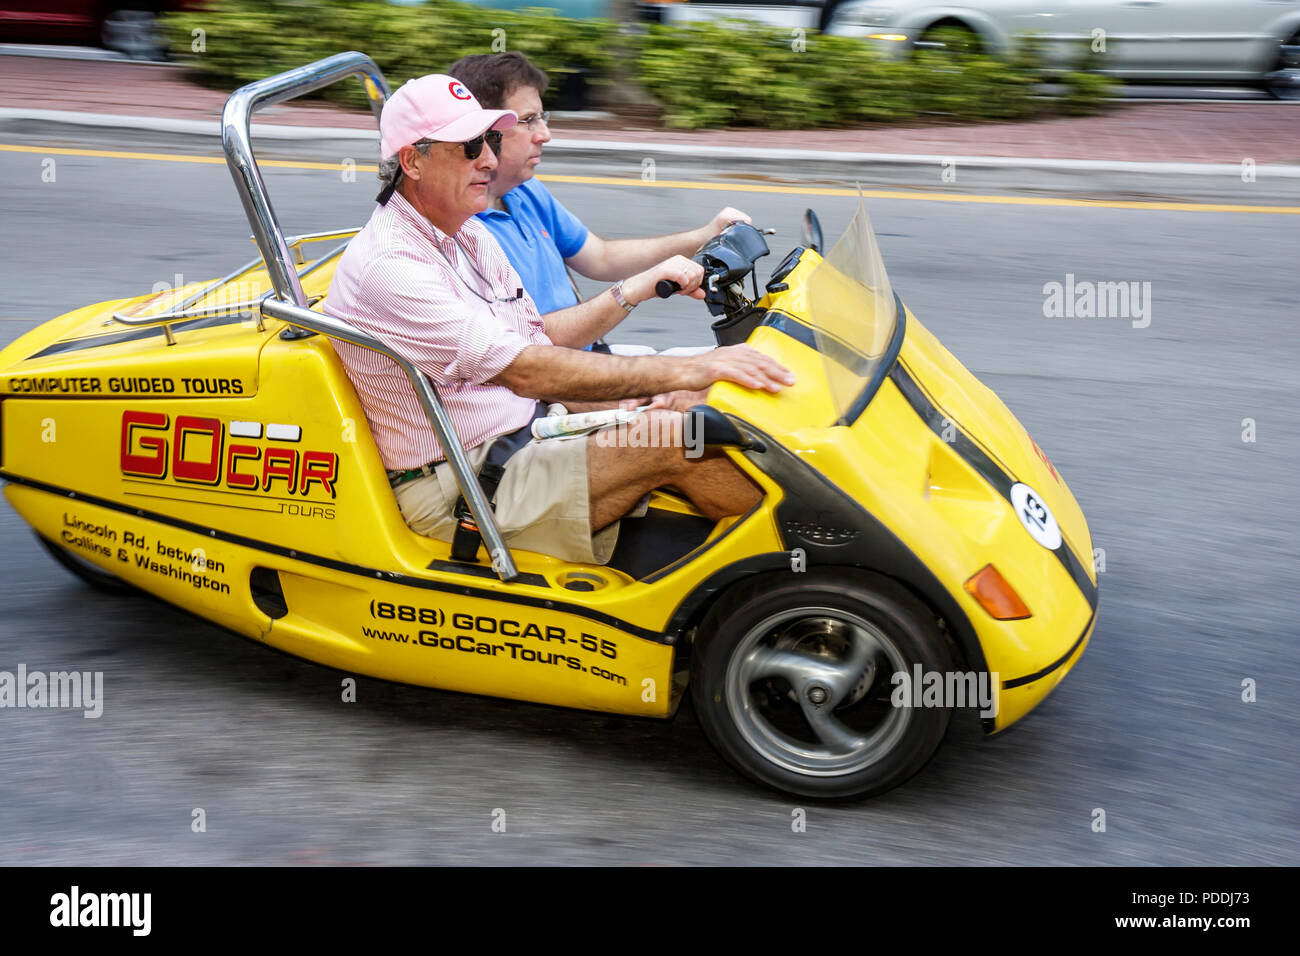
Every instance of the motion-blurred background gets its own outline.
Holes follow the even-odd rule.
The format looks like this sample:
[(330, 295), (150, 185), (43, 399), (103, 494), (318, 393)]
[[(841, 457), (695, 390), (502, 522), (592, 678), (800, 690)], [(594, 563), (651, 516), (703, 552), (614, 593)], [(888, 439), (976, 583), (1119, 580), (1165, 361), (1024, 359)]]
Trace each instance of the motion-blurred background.
[[(685, 707), (671, 723), (640, 722), (360, 680), (357, 704), (339, 704), (339, 673), (277, 654), (145, 597), (94, 593), (50, 560), (11, 510), (0, 505), (0, 666), (104, 671), (105, 714), (0, 709), (0, 863), (402, 863), (457, 862), (1297, 864), (1297, 578), (1300, 556), (1296, 275), (1300, 174), (1295, 48), (1300, 2), (1288, 0), (979, 0), (945, 4), (852, 0), (827, 5), (552, 2), (550, 13), (452, 3), (218, 0), (161, 4), (0, 0), (0, 342), (88, 303), (139, 294), (160, 283), (220, 276), (251, 255), (246, 222), (222, 158), (217, 121), (227, 94), (241, 84), (350, 48), (372, 55), (394, 86), (474, 52), (521, 49), (550, 75), (551, 134), (538, 176), (593, 231), (616, 238), (687, 230), (731, 204), (776, 230), (758, 282), (796, 241), (803, 208), (813, 206), (833, 239), (865, 194), (894, 290), (961, 361), (997, 391), (1069, 481), (1102, 550), (1099, 625), (1086, 655), (1044, 706), (1009, 735), (985, 742), (973, 721), (958, 721), (927, 772), (876, 801), (809, 809), (806, 833), (791, 832), (791, 802), (751, 787), (717, 761)], [(374, 206), (375, 126), (352, 90), (335, 86), (330, 100), (280, 105), (259, 114), (253, 133), (278, 215), (289, 233), (360, 225)], [(1069, 281), (1150, 283), (1146, 318), (1050, 316), (1046, 289)], [(657, 346), (709, 343), (709, 315), (680, 299), (639, 306), (614, 339)], [(510, 811), (510, 834), (491, 832), (493, 809)], [(191, 832), (192, 810), (202, 807), (208, 831)], [(1107, 832), (1092, 829), (1095, 808), (1106, 809)]]

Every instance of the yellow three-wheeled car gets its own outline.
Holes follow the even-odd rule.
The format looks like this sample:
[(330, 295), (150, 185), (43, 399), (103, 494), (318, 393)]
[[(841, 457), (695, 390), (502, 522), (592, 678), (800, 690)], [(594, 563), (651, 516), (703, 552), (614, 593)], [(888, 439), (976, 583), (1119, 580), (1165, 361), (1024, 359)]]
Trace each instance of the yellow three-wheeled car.
[[(795, 372), (797, 384), (774, 396), (720, 383), (687, 419), (687, 435), (730, 456), (766, 493), (753, 512), (714, 524), (668, 490), (654, 494), (646, 517), (627, 520), (608, 566), (577, 565), (506, 547), (432, 385), (380, 343), (317, 311), (350, 232), (284, 237), (248, 144), (253, 111), (357, 74), (379, 110), (388, 86), (370, 59), (350, 52), (242, 88), (227, 103), (222, 140), (262, 257), (220, 281), (78, 309), (19, 338), (0, 354), (3, 473), (8, 500), (59, 560), (95, 585), (143, 589), (250, 638), (338, 669), (406, 683), (630, 715), (671, 717), (688, 685), (704, 732), (728, 761), (755, 780), (800, 796), (845, 797), (880, 793), (914, 774), (936, 750), (956, 708), (975, 708), (989, 733), (1008, 727), (1045, 698), (1082, 654), (1095, 620), (1097, 589), (1087, 522), (1058, 472), (999, 399), (956, 361), (892, 294), (864, 209), (825, 256), (813, 232), (775, 268), (764, 295), (746, 296), (744, 282), (768, 247), (751, 226), (735, 225), (700, 251), (719, 342), (746, 341)], [(333, 337), (385, 352), (410, 374), (495, 561), (455, 562), (447, 543), (413, 534), (399, 513), (359, 401), (331, 346)]]

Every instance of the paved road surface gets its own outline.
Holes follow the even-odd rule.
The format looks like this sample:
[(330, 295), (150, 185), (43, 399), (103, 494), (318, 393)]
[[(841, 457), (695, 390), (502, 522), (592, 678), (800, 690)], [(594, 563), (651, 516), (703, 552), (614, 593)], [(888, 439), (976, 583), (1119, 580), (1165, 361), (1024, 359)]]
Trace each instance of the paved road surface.
[[(935, 863), (1300, 864), (1297, 834), (1297, 481), (1300, 464), (1295, 307), (1296, 216), (876, 200), (870, 206), (894, 286), (913, 311), (1014, 410), (1068, 479), (1106, 556), (1099, 624), (1089, 652), (1047, 703), (1009, 735), (985, 742), (972, 722), (957, 724), (932, 765), (905, 787), (863, 805), (808, 808), (807, 833), (791, 832), (793, 802), (749, 786), (714, 757), (687, 707), (670, 723), (620, 719), (360, 680), (357, 704), (340, 703), (340, 674), (263, 648), (147, 598), (109, 598), (86, 588), (47, 558), (10, 509), (0, 507), (0, 670), (82, 668), (105, 672), (105, 715), (93, 721), (73, 712), (0, 710), (0, 864), (213, 863)], [(223, 166), (59, 155), (54, 183), (41, 182), (41, 154), (0, 153), (0, 341), (79, 304), (145, 291), (158, 281), (220, 274), (252, 254), (243, 215)], [(811, 202), (833, 236), (852, 215), (850, 198), (567, 184), (554, 191), (590, 224), (612, 237), (689, 228), (731, 202), (778, 229), (767, 269), (796, 241), (799, 214)], [(271, 169), (266, 174), (282, 220), (293, 232), (356, 223), (366, 215), (374, 186), (320, 170)], [(1151, 322), (1043, 318), (1044, 284), (1070, 275), (1082, 280), (1151, 282)], [(639, 307), (621, 339), (662, 345), (709, 342), (705, 310), (682, 300)], [(1258, 702), (1242, 703), (1242, 679), (1258, 681)], [(207, 833), (190, 832), (193, 808), (206, 811)], [(1094, 807), (1106, 810), (1107, 832), (1091, 832)], [(507, 833), (490, 829), (496, 808), (507, 811)], [(1257, 441), (1242, 442), (1245, 418), (1256, 422)]]

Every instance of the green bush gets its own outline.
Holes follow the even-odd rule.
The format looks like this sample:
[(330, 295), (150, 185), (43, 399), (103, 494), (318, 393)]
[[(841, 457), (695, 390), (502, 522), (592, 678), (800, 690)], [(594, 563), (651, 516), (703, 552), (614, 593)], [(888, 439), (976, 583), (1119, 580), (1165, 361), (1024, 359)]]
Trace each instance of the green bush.
[(1066, 91), (1056, 100), (1059, 111), (1069, 115), (1090, 115), (1100, 112), (1108, 98), (1114, 95), (1118, 82), (1110, 77), (1094, 73), (1073, 71), (1064, 74), (1059, 78)]
[[(1051, 108), (1073, 114), (1097, 111), (1110, 93), (1112, 81), (1092, 73), (1072, 72), (1062, 78), (1065, 94), (1056, 100), (1035, 95), (1042, 76), (1035, 44), (1028, 40), (1004, 58), (974, 52), (924, 51), (908, 59), (886, 59), (861, 40), (785, 30), (740, 20), (651, 27), (639, 33), (623, 33), (609, 20), (572, 20), (543, 9), (504, 11), (444, 0), (417, 6), (396, 6), (374, 0), (220, 0), (207, 10), (170, 14), (164, 19), (173, 51), (191, 61), (201, 80), (228, 89), (352, 48), (370, 54), (395, 88), (409, 78), (443, 70), (462, 55), (491, 52), (495, 40), (526, 55), (552, 78), (546, 104), (558, 104), (567, 76), (580, 71), (597, 90), (616, 74), (641, 85), (662, 106), (668, 126), (687, 129), (728, 126), (809, 128), (907, 120), (927, 116), (967, 121), (1022, 118)], [(367, 101), (358, 83), (327, 87), (324, 96), (361, 107)], [(193, 29), (205, 30), (205, 51), (193, 57), (190, 52)]]
[(687, 24), (678, 27), (654, 26), (636, 45), (635, 77), (665, 108), (668, 125), (685, 128), (726, 125), (795, 128), (843, 125), (866, 120), (893, 121), (916, 114), (907, 82), (898, 83), (904, 71), (880, 60), (867, 45), (851, 39), (814, 34), (800, 38), (782, 30), (742, 21), (719, 21)]
[(637, 60), (639, 82), (664, 105), (670, 125), (689, 128), (721, 125), (791, 127), (840, 126), (863, 122), (896, 122), (927, 114), (964, 120), (1008, 119), (1033, 115), (1045, 106), (1034, 94), (1039, 75), (1033, 56), (1005, 59), (971, 53), (921, 52), (907, 60), (882, 59), (870, 46), (856, 39), (810, 34), (800, 42), (787, 31), (737, 20), (653, 28), (640, 44)]
[[(179, 59), (191, 63), (201, 81), (228, 89), (340, 52), (357, 49), (373, 58), (394, 90), (409, 78), (444, 71), (462, 55), (492, 52), (493, 40), (504, 39), (507, 49), (522, 51), (552, 79), (547, 102), (557, 102), (567, 75), (582, 70), (598, 85), (612, 70), (615, 27), (611, 21), (566, 19), (546, 10), (503, 11), (441, 0), (418, 6), (396, 6), (370, 0), (221, 0), (206, 10), (166, 14), (164, 23), (169, 45)], [(339, 83), (323, 90), (324, 97), (362, 107), (368, 102), (359, 83)], [(205, 50), (196, 56), (192, 51), (193, 29), (203, 29)]]

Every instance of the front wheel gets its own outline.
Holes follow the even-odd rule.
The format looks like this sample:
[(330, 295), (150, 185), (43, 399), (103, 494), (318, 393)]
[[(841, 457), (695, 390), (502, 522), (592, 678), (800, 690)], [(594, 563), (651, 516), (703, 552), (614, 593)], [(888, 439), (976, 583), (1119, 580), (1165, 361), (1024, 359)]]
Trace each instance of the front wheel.
[(696, 713), (706, 736), (732, 766), (752, 779), (789, 794), (804, 797), (839, 799), (877, 795), (902, 783), (921, 769), (940, 745), (951, 717), (951, 707), (894, 706), (895, 673), (914, 675), (916, 664), (925, 672), (948, 673), (953, 663), (947, 644), (928, 610), (906, 591), (886, 579), (858, 572), (825, 569), (754, 580), (728, 593), (706, 616), (692, 660), (691, 690)]

